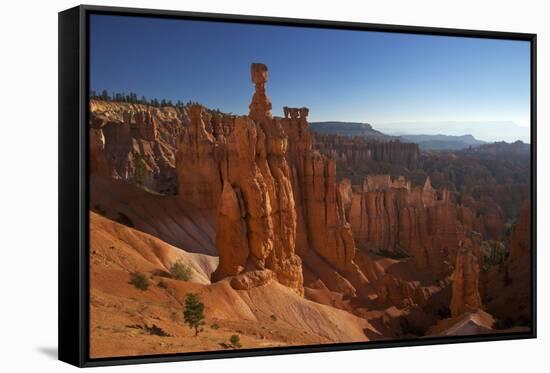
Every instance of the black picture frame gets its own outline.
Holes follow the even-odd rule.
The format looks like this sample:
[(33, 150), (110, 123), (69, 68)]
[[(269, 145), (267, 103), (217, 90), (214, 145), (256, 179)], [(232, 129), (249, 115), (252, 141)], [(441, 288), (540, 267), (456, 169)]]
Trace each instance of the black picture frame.
[[(225, 358), (379, 348), (536, 338), (537, 323), (536, 274), (536, 230), (537, 200), (536, 123), (537, 117), (536, 34), (377, 24), (221, 14), (81, 5), (59, 13), (59, 150), (59, 248), (58, 298), (59, 312), (59, 360), (81, 367)], [(531, 272), (532, 330), (528, 332), (452, 337), (434, 337), (414, 339), (309, 346), (283, 347), (229, 351), (201, 352), (93, 359), (89, 358), (89, 317), (88, 312), (89, 290), (88, 251), (89, 247), (88, 134), (88, 39), (88, 19), (91, 14), (102, 14), (177, 19), (210, 20), (229, 22), (371, 31), (515, 40), (529, 41), (531, 46), (531, 232), (532, 238)]]

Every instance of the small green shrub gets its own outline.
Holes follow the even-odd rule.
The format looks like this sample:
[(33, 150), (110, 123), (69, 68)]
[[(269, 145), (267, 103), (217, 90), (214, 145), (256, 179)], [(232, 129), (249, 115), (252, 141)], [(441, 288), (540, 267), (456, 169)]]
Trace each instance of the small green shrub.
[(490, 269), (491, 267), (503, 264), (505, 261), (505, 247), (501, 242), (497, 241), (490, 240), (488, 241), (483, 241), (481, 244), (481, 252), (483, 259), (483, 265), (482, 270), (486, 271)]
[(172, 264), (172, 265), (170, 269), (170, 273), (174, 279), (185, 281), (189, 281), (192, 277), (192, 271), (190, 267), (184, 263), (179, 260)]
[(213, 323), (211, 326), (211, 330), (212, 329), (216, 330), (220, 328), (220, 327), (217, 323)]
[(142, 185), (145, 180), (146, 169), (146, 165), (143, 156), (138, 152), (134, 151), (133, 154), (134, 176), (134, 180), (138, 185)]
[(240, 343), (240, 339), (239, 335), (235, 334), (231, 336), (229, 340), (230, 344), (229, 345), (231, 348), (236, 349), (241, 348), (242, 346)]
[(149, 285), (149, 279), (143, 274), (138, 272), (134, 272), (130, 274), (130, 279), (129, 283), (133, 285), (137, 288), (144, 291), (148, 289)]

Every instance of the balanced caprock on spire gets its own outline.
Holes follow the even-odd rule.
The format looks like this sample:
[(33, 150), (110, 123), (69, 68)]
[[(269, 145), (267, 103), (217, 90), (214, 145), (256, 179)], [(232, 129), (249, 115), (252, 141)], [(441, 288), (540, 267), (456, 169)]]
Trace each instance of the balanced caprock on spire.
[(254, 120), (259, 122), (266, 118), (271, 119), (272, 115), (271, 111), (272, 105), (266, 94), (265, 85), (268, 79), (268, 69), (266, 65), (262, 63), (251, 63), (251, 79), (255, 86), (255, 92), (253, 96), (251, 104), (249, 106), (250, 111), (249, 116)]

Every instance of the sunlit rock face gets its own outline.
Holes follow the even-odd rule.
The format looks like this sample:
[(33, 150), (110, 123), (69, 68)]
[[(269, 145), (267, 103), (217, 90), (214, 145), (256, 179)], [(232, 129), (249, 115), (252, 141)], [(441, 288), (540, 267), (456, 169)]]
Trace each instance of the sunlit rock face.
[[(225, 183), (223, 197), (219, 205), (217, 233), (221, 237), (228, 236), (229, 230), (236, 234), (235, 241), (241, 241), (244, 220), (247, 249), (242, 243), (238, 248), (221, 242), (217, 245), (220, 252), (220, 267), (214, 277), (219, 278), (247, 271), (269, 269), (275, 273), (278, 281), (302, 293), (303, 275), (302, 261), (313, 276), (324, 280), (328, 286), (354, 295), (365, 291), (368, 280), (353, 261), (356, 249), (353, 234), (345, 216), (344, 205), (336, 180), (334, 160), (324, 156), (313, 149), (313, 141), (307, 127), (308, 108), (284, 108), (285, 118), (272, 118), (270, 101), (266, 94), (265, 87), (268, 77), (267, 67), (262, 64), (252, 64), (251, 77), (255, 88), (248, 116), (235, 118), (228, 135), (223, 138), (203, 136), (208, 152), (213, 155), (214, 142), (219, 147), (217, 164), (219, 169), (217, 173), (207, 172), (207, 176), (196, 181), (194, 185), (215, 184), (206, 192), (209, 198), (196, 198), (201, 203), (218, 199), (221, 192), (215, 189), (218, 175)], [(200, 122), (201, 115), (193, 115), (191, 128), (206, 128)], [(233, 212), (232, 220), (223, 212), (229, 203)], [(249, 253), (247, 259), (236, 264), (234, 257), (244, 257), (245, 252)], [(199, 177), (201, 171), (197, 169), (187, 180)], [(202, 165), (201, 170), (208, 170), (211, 165)], [(234, 201), (242, 199), (239, 209)], [(235, 219), (239, 212), (243, 218)]]
[(134, 103), (91, 100), (90, 105), (91, 116), (90, 121), (90, 163), (91, 171), (105, 177), (110, 177), (137, 185), (160, 194), (171, 195), (176, 194), (175, 156), (176, 150), (176, 139), (187, 123), (187, 114), (184, 109), (171, 107), (154, 108), (148, 105)]
[(351, 227), (359, 249), (380, 253), (410, 256), (419, 270), (428, 271), (442, 278), (450, 272), (460, 239), (462, 239), (465, 231), (457, 215), (457, 205), (451, 200), (447, 190), (434, 190), (428, 177), (422, 187), (413, 187), (403, 176), (393, 179), (388, 175), (373, 175), (367, 177), (361, 186), (353, 186), (351, 194), (351, 202), (348, 208)]
[(477, 256), (472, 252), (471, 247), (462, 247), (456, 257), (456, 263), (452, 281), (452, 295), (450, 309), (452, 317), (457, 317), (464, 313), (469, 312), (473, 313), (480, 309), (482, 305), (479, 287), (479, 279), (480, 269)]
[(255, 278), (271, 278), (267, 276), (259, 275), (257, 271), (272, 271), (279, 282), (293, 289), (299, 294), (303, 294), (303, 285), (301, 259), (295, 254), (296, 242), (296, 212), (287, 157), (288, 139), (280, 124), (280, 118), (271, 118), (271, 103), (265, 93), (265, 85), (267, 81), (267, 66), (253, 63), (251, 73), (255, 89), (249, 116), (221, 117), (215, 116), (205, 123), (205, 109), (199, 105), (190, 107), (190, 124), (178, 143), (177, 171), (179, 184), (178, 195), (182, 203), (192, 205), (198, 208), (217, 210), (216, 245), (219, 252), (220, 265), (213, 275), (213, 280), (219, 280), (229, 276), (240, 275), (238, 283), (254, 284), (258, 282), (242, 280), (247, 272), (254, 272)]

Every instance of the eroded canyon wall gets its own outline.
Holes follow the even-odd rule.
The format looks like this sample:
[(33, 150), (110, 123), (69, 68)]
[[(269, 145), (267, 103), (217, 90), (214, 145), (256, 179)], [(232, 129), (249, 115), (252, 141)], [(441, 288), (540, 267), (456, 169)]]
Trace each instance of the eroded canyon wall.
[(310, 283), (318, 279), (322, 280), (329, 289), (352, 295), (366, 295), (369, 288), (369, 282), (365, 275), (358, 267), (354, 260), (356, 251), (355, 240), (345, 214), (344, 203), (336, 179), (336, 161), (313, 148), (314, 141), (308, 129), (307, 117), (309, 113), (308, 108), (296, 108), (284, 107), (285, 117), (280, 121), (289, 138), (289, 164), (291, 169), (292, 183), (298, 213), (297, 228), (297, 249), (304, 262), (306, 279)]
[(508, 245), (509, 251), (507, 259), (496, 267), (490, 269), (485, 277), (484, 286), (484, 298), (489, 312), (498, 318), (501, 327), (522, 326), (532, 326), (532, 318), (531, 298), (532, 294), (532, 244), (531, 217), (530, 200), (525, 200), (519, 217), (512, 227), (510, 238)]
[(395, 140), (391, 141), (370, 140), (363, 137), (353, 137), (315, 133), (315, 137), (316, 141), (315, 146), (320, 152), (328, 156), (332, 156), (337, 160), (352, 165), (368, 162), (386, 162), (398, 166), (414, 169), (418, 166), (420, 154), (420, 150), (417, 144), (411, 143), (406, 143)]
[(188, 116), (185, 109), (170, 107), (155, 108), (147, 105), (121, 102), (110, 102), (90, 100), (90, 108), (92, 115), (90, 121), (90, 163), (91, 171), (98, 175), (114, 178), (135, 184), (161, 194), (176, 195), (176, 181), (175, 166), (176, 140), (188, 122)]
[(452, 296), (450, 306), (451, 316), (455, 317), (467, 312), (474, 312), (482, 308), (482, 303), (480, 293), (479, 285), (480, 269), (478, 257), (472, 252), (471, 247), (460, 247), (459, 252), (456, 257), (455, 267), (453, 276), (452, 291)]
[(402, 177), (393, 180), (389, 175), (373, 175), (366, 178), (362, 185), (353, 187), (351, 193), (351, 203), (349, 207), (349, 217), (357, 246), (361, 249), (383, 254), (399, 256), (411, 256), (418, 269), (430, 272), (439, 277), (449, 273), (451, 264), (455, 257), (459, 241), (464, 234), (464, 228), (458, 218), (457, 207), (446, 190), (437, 191), (431, 186), (430, 179), (426, 179), (423, 187), (414, 187)]

